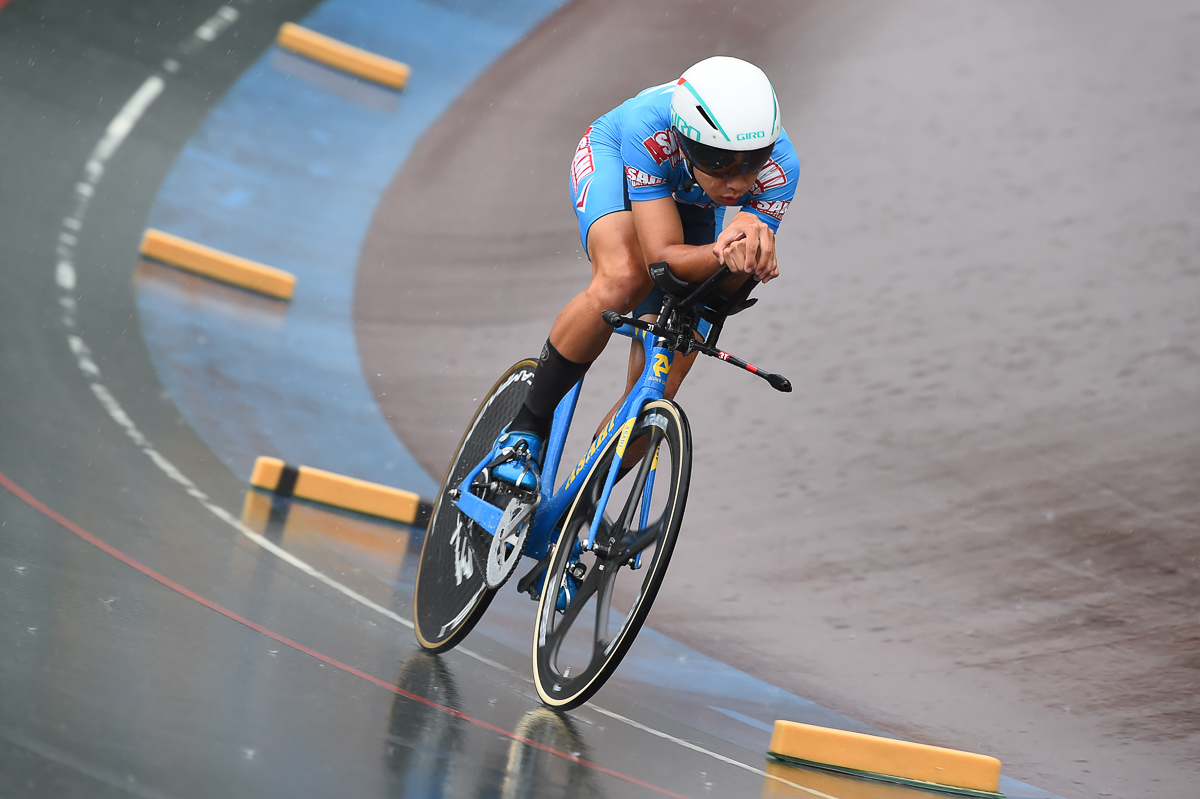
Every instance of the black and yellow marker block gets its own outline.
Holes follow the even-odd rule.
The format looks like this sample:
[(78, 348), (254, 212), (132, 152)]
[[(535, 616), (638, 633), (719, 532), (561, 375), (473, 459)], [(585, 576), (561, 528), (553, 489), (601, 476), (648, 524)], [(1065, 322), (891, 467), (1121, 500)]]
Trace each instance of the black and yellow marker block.
[(990, 799), (1004, 799), (998, 792), (1001, 762), (993, 757), (939, 747), (787, 721), (779, 720), (775, 724), (769, 750), (770, 756), (784, 763), (835, 771), (853, 776), (896, 783), (924, 789)]
[(284, 300), (290, 300), (293, 295), (296, 279), (291, 273), (222, 251), (155, 229), (147, 229), (144, 234), (140, 249), (142, 254), (146, 257), (214, 279)]
[(262, 456), (257, 459), (249, 482), (256, 487), (271, 491), (282, 496), (292, 496), (412, 525), (427, 524), (432, 504), (414, 493), (305, 466), (289, 466), (280, 459)]
[(325, 65), (398, 90), (405, 88), (411, 73), (411, 66), (353, 46), (289, 22), (282, 25), (277, 37), (277, 45)]

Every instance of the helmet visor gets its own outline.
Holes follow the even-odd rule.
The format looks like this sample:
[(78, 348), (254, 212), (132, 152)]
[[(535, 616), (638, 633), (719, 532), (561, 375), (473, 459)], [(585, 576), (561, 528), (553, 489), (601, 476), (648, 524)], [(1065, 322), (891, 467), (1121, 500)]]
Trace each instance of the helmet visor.
[(744, 151), (724, 150), (700, 143), (687, 138), (676, 132), (686, 156), (693, 167), (710, 176), (722, 178), (749, 173), (757, 174), (765, 165), (769, 159), (773, 150), (774, 144), (759, 149)]

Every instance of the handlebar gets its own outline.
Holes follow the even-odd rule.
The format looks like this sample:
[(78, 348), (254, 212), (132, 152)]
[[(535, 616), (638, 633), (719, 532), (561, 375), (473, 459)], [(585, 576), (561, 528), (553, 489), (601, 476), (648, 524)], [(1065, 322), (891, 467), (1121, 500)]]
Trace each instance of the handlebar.
[(601, 312), (603, 320), (612, 327), (616, 328), (628, 323), (631, 324), (641, 320), (636, 320), (631, 318), (627, 320), (618, 311), (606, 310)]
[[(704, 305), (721, 281), (731, 274), (729, 267), (723, 265), (712, 275), (695, 288), (675, 275), (666, 262), (657, 262), (649, 265), (649, 272), (654, 282), (666, 295), (658, 322), (652, 323), (625, 316), (611, 310), (602, 311), (602, 319), (614, 329), (627, 325), (667, 339), (675, 349), (685, 355), (696, 350), (764, 378), (775, 390), (786, 393), (792, 390), (791, 382), (782, 375), (771, 373), (719, 349), (715, 345), (726, 318), (755, 302), (747, 297), (759, 281), (747, 279), (739, 289), (718, 308)], [(693, 324), (701, 314), (713, 324), (703, 342), (693, 336)]]

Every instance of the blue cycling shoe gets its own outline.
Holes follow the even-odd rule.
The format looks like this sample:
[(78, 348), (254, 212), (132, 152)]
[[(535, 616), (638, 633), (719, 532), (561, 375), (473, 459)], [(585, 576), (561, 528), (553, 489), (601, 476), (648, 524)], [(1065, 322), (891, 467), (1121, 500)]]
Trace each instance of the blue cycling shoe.
[(538, 491), (540, 487), (540, 466), (545, 442), (539, 436), (529, 433), (505, 430), (497, 439), (494, 449), (500, 462), (493, 467), (492, 474), (494, 478), (526, 491)]

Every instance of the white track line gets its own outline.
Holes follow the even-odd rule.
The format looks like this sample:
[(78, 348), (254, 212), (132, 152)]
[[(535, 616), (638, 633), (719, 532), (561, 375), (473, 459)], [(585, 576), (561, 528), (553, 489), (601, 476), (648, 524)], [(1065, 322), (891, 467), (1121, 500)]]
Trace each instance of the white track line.
[(708, 756), (719, 761), (766, 778), (821, 799), (837, 799), (837, 798), (814, 789), (806, 787), (769, 773), (763, 770), (729, 757), (719, 754), (688, 741), (632, 720), (622, 715), (595, 705), (588, 705), (592, 710), (646, 733), (674, 743), (682, 747)]
[[(73, 332), (67, 334), (67, 343), (81, 371), (91, 381), (90, 388), (106, 412), (165, 475), (182, 487), (210, 513), (271, 554), (354, 601), (407, 628), (413, 629), (413, 622), (382, 606), (324, 573), (249, 528), (225, 509), (217, 505), (182, 472), (153, 446), (101, 380), (101, 373), (82, 337)], [(111, 121), (85, 163), (83, 179), (75, 186), (75, 208), (63, 221), (57, 249), (55, 281), (62, 291), (59, 298), (63, 324), (70, 331), (75, 331), (78, 301), (73, 293), (76, 288), (75, 247), (91, 200), (108, 163), (148, 109), (167, 87), (162, 73), (156, 73), (144, 81)], [(780, 778), (754, 767), (640, 723), (592, 703), (591, 709), (624, 724), (722, 762), (778, 782), (821, 799), (835, 798)], [(222, 6), (210, 19), (197, 28), (190, 43), (193, 50), (212, 40), (237, 20), (237, 12), (231, 6)], [(453, 650), (530, 684), (528, 677), (464, 647)], [(165, 59), (162, 66), (162, 72), (174, 74), (181, 68), (175, 59)]]

